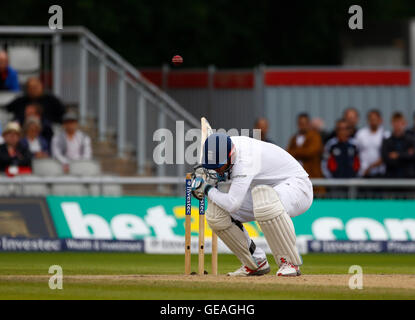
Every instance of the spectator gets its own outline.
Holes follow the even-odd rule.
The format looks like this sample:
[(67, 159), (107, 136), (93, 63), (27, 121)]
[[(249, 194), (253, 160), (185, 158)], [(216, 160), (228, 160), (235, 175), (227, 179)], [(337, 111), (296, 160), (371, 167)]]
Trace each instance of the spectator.
[(14, 69), (9, 66), (8, 61), (8, 56), (6, 52), (4, 51), (0, 51), (0, 90), (16, 91), (20, 91), (20, 86), (18, 81), (18, 77), (17, 73)]
[(343, 119), (337, 121), (336, 126), (336, 137), (332, 138), (326, 143), (323, 156), (322, 169), (324, 176), (328, 178), (351, 178), (356, 177), (360, 166), (360, 163), (358, 155), (358, 150), (355, 144), (354, 139), (350, 138), (350, 129), (348, 123)]
[[(31, 167), (31, 155), (29, 150), (20, 142), (21, 130), (20, 125), (16, 122), (9, 122), (3, 132), (3, 136), (5, 143), (0, 146), (0, 171), (4, 172), (7, 171), (12, 171), (8, 168), (23, 167)], [(13, 174), (17, 174), (18, 170), (14, 170)]]
[(51, 145), (51, 141), (53, 136), (53, 132), (52, 125), (49, 120), (45, 119), (42, 115), (42, 108), (39, 104), (35, 103), (31, 103), (26, 106), (24, 113), (24, 119), (25, 121), (20, 125), (24, 127), (24, 124), (28, 118), (36, 118), (40, 121), (41, 129), (42, 127), (40, 134), (43, 138), (45, 138), (49, 146)]
[(21, 123), (24, 123), (25, 110), (27, 105), (34, 103), (39, 104), (42, 108), (43, 112), (42, 116), (52, 123), (62, 123), (62, 117), (65, 111), (65, 108), (61, 101), (53, 95), (45, 93), (42, 82), (37, 78), (30, 78), (26, 84), (26, 91), (24, 95), (16, 99), (6, 106), (7, 111), (13, 113), (15, 118)]
[[(346, 121), (347, 124), (350, 132), (349, 136), (350, 138), (354, 138), (356, 134), (358, 129), (359, 117), (359, 113), (357, 109), (351, 107), (344, 110), (343, 114), (342, 119)], [(337, 136), (337, 133), (335, 129), (329, 136), (327, 141)]]
[(41, 124), (39, 119), (35, 117), (30, 117), (26, 119), (24, 127), (24, 133), (25, 135), (21, 142), (25, 147), (29, 149), (31, 153), (34, 158), (47, 158), (50, 154), (49, 145), (46, 139), (40, 135), (41, 129)]
[(384, 175), (385, 171), (385, 167), (382, 160), (381, 153), (382, 142), (384, 138), (388, 138), (390, 134), (383, 129), (382, 124), (382, 117), (380, 111), (376, 110), (370, 110), (367, 115), (368, 126), (359, 130), (355, 137), (359, 153), (361, 164), (359, 172), (359, 176), (366, 177), (380, 177)]
[(321, 137), (315, 130), (311, 129), (310, 119), (307, 113), (300, 113), (297, 118), (298, 133), (291, 137), (287, 151), (300, 162), (310, 177), (315, 178), (322, 177), (321, 166), (321, 159), (323, 147)]
[(261, 141), (269, 142), (270, 143), (274, 143), (274, 142), (268, 139), (267, 136), (269, 125), (268, 120), (265, 118), (258, 118), (255, 123), (254, 128), (255, 129), (259, 129), (261, 132)]
[(70, 112), (63, 117), (63, 125), (64, 131), (59, 133), (52, 138), (52, 151), (53, 157), (63, 164), (66, 173), (69, 169), (69, 163), (74, 160), (91, 159), (92, 155), (91, 146), (91, 141), (88, 136), (78, 129), (78, 118), (74, 113)]
[(406, 125), (406, 120), (401, 112), (395, 112), (392, 116), (391, 122), (392, 124), (392, 136), (383, 141), (382, 150), (382, 156), (383, 160), (386, 165), (386, 176), (390, 178), (405, 178), (414, 177), (415, 151), (415, 143), (412, 137), (405, 133)]
[(415, 139), (415, 111), (413, 114), (413, 124), (412, 128), (411, 128), (407, 130), (407, 134), (408, 134)]
[(322, 142), (325, 143), (328, 141), (330, 134), (330, 133), (325, 130), (325, 124), (323, 119), (316, 117), (311, 120), (311, 128), (320, 134)]
[(349, 108), (345, 110), (343, 114), (343, 118), (346, 122), (348, 125), (350, 132), (350, 137), (353, 138), (354, 138), (358, 130), (358, 128), (359, 118), (360, 118), (358, 110), (354, 108)]

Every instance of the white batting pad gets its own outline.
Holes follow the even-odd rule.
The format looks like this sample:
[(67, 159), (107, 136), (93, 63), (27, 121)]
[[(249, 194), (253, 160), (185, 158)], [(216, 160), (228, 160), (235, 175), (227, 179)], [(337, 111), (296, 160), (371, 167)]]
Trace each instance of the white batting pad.
[(218, 236), (228, 247), (237, 257), (241, 262), (244, 265), (253, 270), (256, 270), (258, 267), (249, 250), (246, 237), (243, 231), (233, 223), (228, 229), (219, 231), (216, 232)]
[(257, 269), (258, 267), (250, 252), (246, 236), (243, 230), (242, 230), (231, 221), (230, 214), (218, 206), (210, 200), (208, 200), (208, 207), (206, 213), (206, 219), (210, 227), (226, 245), (237, 257), (244, 265), (253, 270)]
[(206, 219), (209, 225), (215, 232), (229, 228), (232, 225), (230, 213), (221, 208), (208, 198), (207, 208), (206, 213)]
[(259, 221), (266, 221), (276, 217), (286, 212), (279, 198), (277, 192), (270, 186), (264, 185), (260, 185), (253, 188), (252, 192), (252, 196), (254, 211), (255, 218)]
[(261, 185), (254, 188), (252, 192), (254, 214), (258, 222), (277, 263), (279, 265), (282, 257), (295, 265), (300, 265), (303, 263), (296, 247), (296, 238), (294, 226), (288, 214), (285, 210), (275, 190), (269, 186)]

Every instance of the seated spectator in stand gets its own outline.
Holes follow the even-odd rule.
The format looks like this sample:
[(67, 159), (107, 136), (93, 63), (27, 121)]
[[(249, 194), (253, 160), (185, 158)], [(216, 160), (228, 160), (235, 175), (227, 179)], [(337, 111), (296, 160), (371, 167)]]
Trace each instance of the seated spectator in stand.
[(321, 159), (323, 148), (321, 137), (319, 133), (311, 129), (310, 119), (307, 113), (302, 113), (298, 115), (297, 120), (298, 131), (290, 140), (287, 150), (290, 154), (300, 162), (311, 178), (317, 178), (322, 177), (321, 166)]
[(20, 89), (20, 85), (19, 85), (17, 72), (9, 66), (8, 61), (8, 56), (6, 52), (2, 50), (0, 52), (0, 91), (2, 90), (13, 91), (19, 91)]
[[(42, 115), (42, 108), (39, 104), (33, 103), (31, 103), (26, 106), (24, 114), (24, 123), (20, 123), (22, 127), (23, 126), (28, 118), (37, 118), (40, 122), (40, 123), (42, 130), (40, 133), (41, 136), (45, 138), (49, 146), (51, 145), (51, 141), (53, 136), (53, 132), (52, 125), (49, 120), (45, 119)], [(18, 121), (17, 118), (16, 121)]]
[(63, 164), (65, 172), (68, 172), (69, 168), (69, 163), (74, 160), (88, 160), (92, 158), (91, 142), (90, 137), (78, 129), (78, 119), (75, 113), (69, 112), (63, 118), (63, 131), (55, 135), (52, 140), (52, 153), (53, 157)]
[(6, 106), (7, 111), (13, 113), (15, 118), (21, 123), (24, 123), (24, 119), (26, 106), (33, 103), (41, 105), (43, 111), (42, 116), (46, 119), (53, 123), (62, 123), (62, 117), (65, 112), (65, 108), (61, 101), (56, 97), (54, 95), (45, 93), (43, 85), (41, 81), (37, 78), (30, 78), (26, 84), (26, 90), (24, 95), (16, 99)]
[(325, 130), (325, 124), (323, 119), (316, 117), (311, 120), (311, 128), (320, 134), (322, 142), (325, 143), (328, 141), (330, 134), (330, 133)]
[(336, 137), (330, 139), (325, 145), (322, 164), (322, 170), (325, 177), (330, 178), (351, 178), (356, 177), (360, 167), (360, 163), (358, 154), (358, 150), (356, 145), (354, 139), (350, 138), (350, 128), (347, 122), (343, 119), (337, 121), (336, 126)]
[(31, 166), (31, 154), (28, 148), (27, 148), (20, 142), (21, 134), (21, 129), (20, 125), (16, 122), (9, 122), (3, 132), (4, 144), (0, 145), (0, 171), (3, 172), (8, 171), (12, 171), (11, 168), (13, 168), (13, 174), (17, 174), (19, 169), (26, 169)]
[(24, 138), (20, 141), (25, 147), (29, 149), (31, 153), (34, 158), (48, 158), (50, 154), (49, 145), (47, 141), (44, 137), (40, 135), (41, 131), (41, 124), (39, 119), (35, 117), (30, 117), (26, 119), (24, 126)]
[(258, 118), (255, 123), (254, 128), (254, 129), (258, 129), (261, 130), (261, 141), (269, 142), (270, 143), (274, 143), (274, 142), (268, 139), (267, 136), (269, 126), (268, 121), (266, 118)]
[(367, 115), (368, 126), (359, 130), (356, 135), (355, 139), (358, 147), (361, 166), (359, 172), (359, 176), (372, 178), (377, 177), (382, 177), (385, 173), (385, 167), (382, 160), (381, 151), (383, 139), (387, 138), (390, 136), (389, 132), (385, 131), (382, 125), (382, 117), (380, 111), (376, 110), (370, 110)]
[(411, 178), (415, 177), (415, 141), (411, 136), (405, 133), (406, 127), (406, 120), (402, 113), (396, 111), (392, 116), (391, 122), (392, 124), (392, 135), (383, 141), (382, 150), (381, 154), (384, 162), (386, 165), (386, 177), (393, 178)]

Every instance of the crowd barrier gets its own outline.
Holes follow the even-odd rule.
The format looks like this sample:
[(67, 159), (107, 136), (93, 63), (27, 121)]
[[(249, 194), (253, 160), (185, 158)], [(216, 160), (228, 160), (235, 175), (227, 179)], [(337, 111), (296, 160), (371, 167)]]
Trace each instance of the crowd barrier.
[[(121, 190), (114, 193), (106, 194), (105, 190), (109, 186), (124, 186), (129, 185), (152, 186), (172, 186), (171, 191), (172, 195), (184, 196), (185, 177), (176, 176), (150, 177), (130, 177), (108, 176), (57, 176), (45, 177), (30, 175), (12, 177), (0, 176), (0, 191), (6, 186), (13, 186), (14, 193), (12, 195), (19, 196), (26, 195), (31, 196), (24, 193), (25, 187), (37, 185), (44, 185), (50, 187), (54, 185), (80, 185), (84, 187), (88, 187), (95, 186), (93, 194), (87, 192), (81, 195), (109, 195), (121, 196)], [(355, 199), (360, 198), (377, 199), (381, 198), (390, 199), (415, 199), (415, 179), (359, 179), (311, 179), (313, 185), (317, 191), (314, 198), (338, 198)], [(145, 188), (141, 191), (144, 195), (154, 193), (153, 189), (149, 189), (147, 192)], [(70, 189), (68, 194), (61, 193), (58, 195), (80, 195), (79, 193), (71, 194)]]

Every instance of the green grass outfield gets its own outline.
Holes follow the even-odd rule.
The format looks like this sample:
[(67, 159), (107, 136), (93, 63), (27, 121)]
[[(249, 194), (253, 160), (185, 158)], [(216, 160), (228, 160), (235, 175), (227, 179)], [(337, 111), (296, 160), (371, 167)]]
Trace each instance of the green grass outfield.
[[(217, 277), (182, 276), (184, 268), (184, 255), (160, 255), (117, 253), (0, 253), (0, 299), (415, 299), (415, 262), (415, 255), (352, 254), (334, 255), (311, 254), (303, 256), (302, 277), (281, 279), (273, 276), (231, 279), (223, 276)], [(350, 265), (360, 265), (363, 269), (364, 275), (370, 278), (363, 290), (349, 290), (347, 279), (351, 276), (348, 272)], [(63, 290), (50, 290), (48, 284), (50, 265), (60, 265), (63, 269)], [(231, 255), (219, 255), (219, 273), (223, 275), (240, 267), (237, 259)], [(193, 270), (197, 270), (197, 255), (192, 255)], [(269, 258), (274, 276), (277, 268), (271, 256)], [(205, 256), (207, 270), (209, 271), (210, 255)], [(150, 275), (166, 275), (161, 277)], [(100, 275), (104, 277), (93, 277)]]

